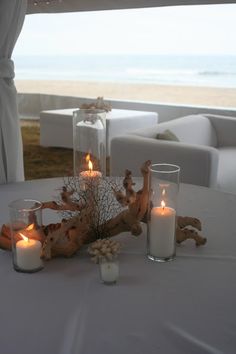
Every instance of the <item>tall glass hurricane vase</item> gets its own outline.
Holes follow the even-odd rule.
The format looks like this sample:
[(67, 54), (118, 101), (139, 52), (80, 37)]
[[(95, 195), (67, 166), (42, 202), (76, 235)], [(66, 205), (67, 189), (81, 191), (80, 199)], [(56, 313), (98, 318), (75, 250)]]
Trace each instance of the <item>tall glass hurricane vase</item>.
[(92, 109), (79, 109), (74, 112), (73, 117), (73, 152), (74, 176), (87, 177), (91, 178), (103, 175), (105, 176), (106, 172), (106, 113), (104, 110)]
[(174, 259), (176, 250), (176, 223), (177, 201), (179, 186), (179, 177), (180, 169), (178, 165), (164, 164), (155, 164), (151, 166), (150, 183), (150, 197), (148, 221), (147, 236), (147, 254), (148, 258), (155, 261), (164, 262), (169, 261)]

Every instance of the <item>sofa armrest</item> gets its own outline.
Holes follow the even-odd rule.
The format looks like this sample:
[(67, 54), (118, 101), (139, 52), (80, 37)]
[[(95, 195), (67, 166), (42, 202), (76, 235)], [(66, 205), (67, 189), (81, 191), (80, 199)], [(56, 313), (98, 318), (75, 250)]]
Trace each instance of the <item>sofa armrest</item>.
[(133, 176), (141, 176), (140, 167), (144, 161), (150, 159), (154, 163), (169, 163), (179, 165), (181, 169), (180, 177), (181, 182), (199, 185), (208, 187), (216, 185), (218, 164), (219, 158), (218, 151), (214, 148), (206, 146), (191, 145), (178, 142), (162, 141), (154, 139), (131, 135), (127, 135), (114, 138), (111, 143), (111, 176), (123, 176), (126, 168), (131, 169)]

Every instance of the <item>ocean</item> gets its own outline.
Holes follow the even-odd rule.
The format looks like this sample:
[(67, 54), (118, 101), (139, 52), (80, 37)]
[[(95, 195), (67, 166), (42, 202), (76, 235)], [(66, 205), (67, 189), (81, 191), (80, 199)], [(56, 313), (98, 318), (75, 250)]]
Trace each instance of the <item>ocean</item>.
[(79, 56), (17, 56), (13, 58), (15, 62), (15, 67), (16, 79), (33, 80), (69, 80), (88, 81), (119, 82), (146, 84), (185, 85), (196, 86), (236, 88), (236, 56), (204, 56), (144, 55), (81, 55)]

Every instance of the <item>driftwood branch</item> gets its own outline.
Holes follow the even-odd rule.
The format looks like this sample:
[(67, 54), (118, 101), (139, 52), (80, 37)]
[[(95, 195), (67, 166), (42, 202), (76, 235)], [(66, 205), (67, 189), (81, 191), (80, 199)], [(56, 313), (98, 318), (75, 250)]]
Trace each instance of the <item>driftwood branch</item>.
[(141, 166), (141, 170), (143, 177), (143, 188), (137, 192), (132, 189), (135, 184), (132, 179), (131, 171), (126, 170), (125, 177), (123, 183), (125, 190), (126, 195), (122, 195), (121, 190), (115, 193), (117, 200), (121, 202), (122, 205), (127, 205), (128, 208), (112, 219), (107, 222), (105, 227), (109, 235), (112, 236), (118, 235), (120, 232), (130, 231), (132, 235), (138, 236), (142, 231), (141, 222), (148, 208), (148, 187), (151, 161), (146, 161), (142, 167)]
[[(176, 242), (179, 244), (188, 239), (193, 239), (195, 242), (196, 246), (205, 245), (207, 241), (208, 240), (200, 235), (199, 235), (198, 231), (201, 231), (202, 229), (201, 223), (199, 219), (191, 217), (185, 216), (186, 217), (180, 216), (179, 215), (177, 219), (176, 238)], [(193, 228), (188, 228), (191, 227)]]
[(74, 190), (72, 190), (68, 191), (67, 187), (65, 186), (62, 187), (62, 192), (60, 193), (62, 202), (58, 203), (54, 201), (43, 202), (42, 205), (42, 209), (46, 209), (46, 208), (54, 210), (62, 211), (66, 210), (71, 211), (80, 211), (84, 208), (84, 204), (81, 199), (78, 203), (78, 201), (73, 201), (72, 198), (71, 198), (74, 193)]

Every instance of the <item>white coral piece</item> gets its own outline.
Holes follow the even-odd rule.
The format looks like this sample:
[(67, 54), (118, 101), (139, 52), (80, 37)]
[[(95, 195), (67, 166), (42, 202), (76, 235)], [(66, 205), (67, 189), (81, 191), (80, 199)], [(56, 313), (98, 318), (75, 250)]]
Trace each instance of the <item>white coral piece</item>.
[(121, 246), (120, 242), (112, 240), (108, 238), (104, 239), (99, 239), (92, 243), (88, 249), (89, 254), (92, 256), (91, 260), (97, 263), (103, 259), (110, 261), (117, 257), (117, 254), (120, 252)]
[(107, 112), (111, 111), (112, 109), (112, 108), (111, 104), (105, 102), (103, 98), (104, 97), (97, 97), (96, 101), (92, 103), (88, 104), (84, 103), (79, 107), (82, 109), (94, 109), (94, 110), (98, 109), (105, 110)]

